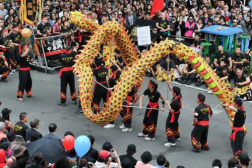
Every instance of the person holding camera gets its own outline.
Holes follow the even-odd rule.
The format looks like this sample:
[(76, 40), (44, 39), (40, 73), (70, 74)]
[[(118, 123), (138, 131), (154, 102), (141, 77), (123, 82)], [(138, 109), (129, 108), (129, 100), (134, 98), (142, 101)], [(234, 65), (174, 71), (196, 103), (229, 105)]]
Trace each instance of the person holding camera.
[(98, 160), (96, 162), (94, 165), (95, 168), (121, 168), (120, 164), (120, 160), (118, 156), (116, 151), (113, 149), (111, 149), (110, 152), (109, 152), (105, 150), (100, 151)]

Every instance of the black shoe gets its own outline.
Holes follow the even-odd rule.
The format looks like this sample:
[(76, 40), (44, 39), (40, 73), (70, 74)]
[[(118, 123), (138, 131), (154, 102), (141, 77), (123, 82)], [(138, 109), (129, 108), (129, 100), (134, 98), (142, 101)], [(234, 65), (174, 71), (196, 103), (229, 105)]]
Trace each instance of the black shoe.
[(185, 84), (187, 83), (187, 80), (184, 80), (180, 83)]
[(2, 82), (7, 83), (8, 83), (8, 81), (5, 77), (5, 79), (1, 79)]
[(80, 107), (75, 113), (79, 114), (83, 113), (82, 109)]
[(195, 85), (196, 86), (201, 86), (203, 84), (199, 81), (197, 81)]
[(72, 100), (73, 105), (74, 104), (77, 104), (77, 100)]
[(191, 151), (196, 153), (200, 153), (200, 151), (198, 150), (192, 149)]
[(205, 148), (201, 147), (202, 150), (209, 150), (209, 147), (203, 147)]
[(56, 104), (63, 107), (65, 106), (65, 103), (60, 103), (62, 102)]
[(192, 83), (191, 80), (188, 80), (186, 83), (186, 85), (190, 85)]
[(183, 80), (181, 78), (177, 80), (179, 81), (177, 82), (182, 83)]

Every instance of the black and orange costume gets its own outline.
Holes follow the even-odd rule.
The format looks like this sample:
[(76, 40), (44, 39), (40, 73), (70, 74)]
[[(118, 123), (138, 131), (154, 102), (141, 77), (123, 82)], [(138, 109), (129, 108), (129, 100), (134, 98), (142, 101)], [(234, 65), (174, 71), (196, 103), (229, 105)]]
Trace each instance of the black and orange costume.
[(8, 67), (11, 69), (9, 70), (13, 69), (10, 67), (12, 66), (11, 63), (11, 59), (10, 61), (11, 56), (11, 52), (8, 51), (6, 47), (8, 47), (10, 41), (8, 35), (8, 30), (4, 30), (1, 32), (3, 33), (1, 38), (0, 36), (0, 45), (4, 46), (5, 47), (0, 47), (0, 52), (4, 52), (4, 55), (7, 61), (8, 65)]
[[(10, 59), (11, 65), (12, 63), (13, 68), (15, 68), (19, 65), (21, 60), (20, 59), (21, 49), (21, 45), (16, 45), (14, 50), (15, 51), (11, 52), (10, 57), (11, 55)], [(18, 32), (18, 25), (14, 25), (13, 28), (16, 31), (14, 31), (9, 35), (9, 39), (14, 43), (16, 44), (20, 44), (21, 36), (22, 38), (21, 33)]]
[[(148, 135), (148, 138), (155, 138), (155, 132), (156, 134), (158, 115), (159, 110), (159, 105), (158, 100), (162, 97), (160, 93), (157, 90), (158, 85), (153, 81), (151, 79), (148, 84), (149, 85), (154, 89), (151, 93), (151, 91), (149, 88), (145, 90), (143, 94), (144, 96), (148, 96), (149, 100), (143, 121), (143, 130), (142, 132), (144, 135)], [(164, 107), (164, 100), (163, 102), (162, 101)]]
[(180, 88), (175, 86), (173, 88), (173, 92), (175, 92), (177, 96), (173, 97), (171, 103), (170, 101), (170, 105), (171, 109), (169, 110), (169, 114), (167, 118), (166, 125), (166, 136), (169, 143), (175, 143), (175, 140), (180, 138), (180, 131), (179, 124), (178, 120), (180, 115), (180, 109), (182, 109), (182, 103), (181, 98), (182, 100), (181, 92)]
[(19, 79), (19, 83), (17, 95), (17, 99), (21, 98), (22, 100), (25, 89), (27, 97), (31, 97), (32, 95), (32, 89), (31, 91), (32, 85), (32, 81), (30, 73), (30, 67), (29, 62), (30, 64), (31, 60), (27, 51), (28, 50), (27, 45), (24, 45), (21, 53), (20, 62)]
[[(193, 147), (193, 151), (196, 152), (200, 152), (200, 149), (207, 150), (209, 150), (208, 141), (207, 141), (209, 125), (209, 116), (211, 117), (213, 113), (212, 110), (209, 105), (204, 103), (204, 100), (201, 99), (200, 101), (199, 97), (200, 95), (197, 97), (199, 105), (195, 108), (194, 117), (194, 121), (196, 121), (192, 124), (195, 126), (191, 134), (191, 142)], [(205, 100), (205, 96), (203, 94), (203, 96)], [(202, 94), (201, 95), (202, 97)]]
[(8, 65), (6, 58), (3, 56), (5, 54), (2, 52), (0, 52), (0, 75), (2, 76), (1, 80), (3, 81), (7, 78), (10, 71)]
[(132, 126), (131, 127), (132, 120), (132, 116), (133, 108), (131, 107), (124, 107), (127, 106), (132, 106), (132, 104), (133, 104), (137, 101), (138, 97), (136, 95), (137, 91), (137, 87), (133, 87), (131, 91), (132, 92), (129, 92), (124, 102), (123, 103), (123, 109), (120, 113), (123, 119), (123, 123), (125, 128), (131, 128)]
[[(99, 105), (102, 98), (103, 98), (103, 102), (106, 102), (107, 97), (107, 83), (106, 78), (108, 73), (108, 69), (101, 65), (101, 60), (97, 59), (95, 59), (95, 62), (96, 68), (94, 68), (93, 73), (96, 78), (96, 81), (100, 83), (98, 84), (96, 83), (94, 87), (93, 96), (93, 108), (95, 115), (98, 111), (99, 113)], [(103, 85), (104, 87), (100, 86)], [(105, 86), (106, 88), (104, 88)]]
[(61, 79), (61, 93), (60, 91), (61, 97), (61, 101), (58, 105), (64, 106), (65, 103), (67, 98), (66, 94), (67, 90), (67, 85), (69, 84), (71, 94), (71, 98), (74, 104), (77, 104), (77, 100), (75, 87), (75, 83), (73, 70), (74, 60), (77, 53), (78, 52), (71, 50), (73, 49), (69, 49), (66, 53), (61, 55), (60, 58), (59, 58), (62, 64), (62, 67), (60, 71), (59, 75)]
[(244, 129), (243, 125), (244, 126), (246, 118), (246, 112), (245, 110), (241, 99), (238, 98), (234, 100), (237, 106), (238, 106), (237, 111), (234, 117), (234, 119), (231, 136), (230, 137), (231, 141), (231, 145), (233, 152), (234, 157), (236, 157), (240, 154), (243, 153), (243, 149), (242, 147), (245, 135)]

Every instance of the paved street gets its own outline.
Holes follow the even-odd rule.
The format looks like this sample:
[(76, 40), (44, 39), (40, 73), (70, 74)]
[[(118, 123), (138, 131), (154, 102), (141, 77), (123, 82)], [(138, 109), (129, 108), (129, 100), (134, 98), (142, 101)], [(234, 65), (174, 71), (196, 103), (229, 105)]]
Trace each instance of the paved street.
[[(163, 153), (170, 162), (171, 168), (174, 168), (178, 165), (183, 165), (187, 168), (196, 168), (211, 167), (211, 164), (214, 159), (221, 159), (225, 168), (228, 160), (232, 155), (229, 138), (231, 131), (227, 116), (221, 106), (214, 110), (214, 114), (210, 121), (209, 138), (210, 151), (202, 151), (200, 154), (191, 152), (192, 147), (190, 142), (191, 130), (193, 129), (192, 120), (194, 109), (197, 104), (196, 97), (199, 92), (206, 94), (206, 102), (213, 108), (220, 103), (216, 96), (207, 94), (204, 90), (199, 90), (181, 85), (183, 100), (183, 108), (179, 119), (181, 132), (181, 138), (176, 147), (165, 147), (164, 144), (166, 142), (165, 131), (165, 125), (168, 114), (167, 106), (165, 112), (159, 112), (158, 126), (157, 129), (156, 140), (152, 142), (147, 142), (142, 138), (137, 137), (137, 133), (142, 132), (142, 122), (144, 115), (144, 109), (133, 109), (133, 132), (129, 133), (122, 133), (119, 127), (123, 119), (119, 118), (116, 121), (116, 128), (112, 129), (105, 129), (101, 126), (92, 124), (86, 119), (84, 115), (74, 113), (78, 108), (69, 101), (69, 88), (67, 95), (68, 99), (66, 107), (60, 107), (56, 105), (60, 98), (60, 81), (58, 73), (48, 74), (32, 70), (31, 74), (33, 81), (33, 93), (34, 97), (30, 98), (24, 97), (25, 102), (17, 102), (16, 95), (18, 84), (18, 72), (8, 78), (9, 82), (7, 83), (0, 82), (0, 100), (3, 104), (1, 110), (5, 107), (12, 109), (11, 120), (14, 123), (18, 121), (19, 113), (24, 111), (28, 113), (30, 119), (35, 118), (39, 118), (41, 124), (39, 129), (43, 135), (48, 134), (48, 125), (53, 122), (58, 125), (57, 135), (61, 137), (67, 131), (72, 131), (76, 137), (80, 135), (92, 135), (96, 138), (95, 147), (100, 151), (102, 144), (106, 141), (110, 141), (119, 154), (124, 154), (128, 144), (133, 143), (137, 146), (136, 158), (140, 160), (140, 155), (145, 151), (149, 151), (154, 155), (153, 159)], [(247, 112), (247, 116), (246, 125), (248, 129), (248, 134), (245, 139), (244, 144), (244, 149), (252, 158), (252, 147), (251, 143), (252, 137), (252, 119), (251, 115), (252, 109), (252, 104), (245, 102), (245, 108)], [(159, 82), (158, 89), (165, 98), (169, 97), (171, 101), (171, 93), (167, 94), (167, 87), (165, 82)], [(142, 87), (141, 92), (145, 89), (149, 78), (147, 77)], [(147, 96), (144, 100), (144, 107), (148, 103)], [(136, 102), (136, 107), (140, 102)], [(156, 161), (151, 162), (155, 165)]]

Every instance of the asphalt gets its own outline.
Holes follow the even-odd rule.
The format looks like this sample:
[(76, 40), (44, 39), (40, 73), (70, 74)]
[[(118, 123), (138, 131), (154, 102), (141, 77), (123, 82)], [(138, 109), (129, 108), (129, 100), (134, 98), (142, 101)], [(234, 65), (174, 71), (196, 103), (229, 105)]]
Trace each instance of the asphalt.
[[(72, 131), (76, 137), (80, 135), (93, 135), (95, 138), (95, 148), (100, 150), (105, 141), (111, 142), (115, 150), (120, 154), (124, 154), (128, 144), (134, 143), (137, 147), (137, 152), (135, 155), (136, 159), (140, 160), (140, 155), (145, 151), (150, 151), (153, 156), (152, 164), (156, 165), (156, 157), (161, 154), (165, 155), (170, 164), (170, 168), (174, 168), (179, 165), (183, 165), (187, 168), (194, 168), (211, 167), (213, 159), (219, 159), (223, 162), (223, 167), (227, 167), (227, 162), (232, 156), (232, 152), (229, 138), (231, 131), (227, 116), (220, 105), (214, 110), (214, 114), (210, 121), (210, 125), (208, 139), (210, 150), (199, 153), (190, 152), (192, 148), (190, 140), (191, 133), (193, 126), (191, 126), (194, 109), (197, 105), (196, 100), (197, 93), (201, 92), (206, 95), (206, 101), (213, 109), (220, 103), (216, 96), (207, 94), (204, 87), (200, 90), (182, 85), (172, 84), (180, 86), (182, 90), (183, 100), (183, 107), (179, 120), (181, 132), (181, 140), (177, 142), (177, 147), (165, 147), (164, 144), (167, 141), (165, 135), (165, 125), (168, 114), (167, 106), (164, 112), (159, 112), (157, 131), (155, 141), (148, 142), (141, 138), (137, 137), (137, 133), (142, 132), (142, 122), (144, 115), (144, 109), (133, 109), (133, 132), (129, 133), (123, 133), (118, 127), (122, 124), (122, 119), (118, 118), (115, 122), (117, 128), (111, 129), (105, 129), (101, 126), (89, 122), (83, 114), (77, 114), (74, 112), (78, 109), (77, 105), (73, 105), (69, 99), (69, 89), (68, 94), (67, 106), (63, 107), (56, 106), (60, 99), (60, 80), (57, 72), (51, 74), (40, 72), (33, 70), (31, 73), (33, 84), (32, 88), (34, 96), (31, 98), (24, 97), (24, 102), (20, 102), (16, 100), (16, 94), (18, 86), (18, 71), (8, 78), (8, 83), (0, 82), (0, 100), (2, 103), (1, 110), (5, 107), (12, 109), (11, 120), (15, 124), (18, 120), (19, 113), (24, 111), (29, 114), (29, 119), (36, 118), (40, 119), (40, 126), (39, 131), (44, 135), (48, 133), (48, 125), (55, 122), (58, 126), (57, 135), (62, 138), (66, 131)], [(243, 147), (246, 152), (250, 155), (252, 154), (252, 148), (251, 144), (252, 136), (251, 132), (252, 128), (252, 119), (251, 114), (252, 104), (246, 102), (245, 107), (247, 115), (246, 125), (248, 129), (248, 134), (245, 139)], [(168, 90), (165, 82), (158, 82), (159, 85), (158, 90), (165, 98), (171, 100), (172, 96)], [(147, 83), (150, 78), (146, 77), (140, 91), (140, 95), (146, 87)], [(147, 105), (148, 100), (145, 97), (143, 106)], [(139, 102), (135, 102), (137, 107)]]

